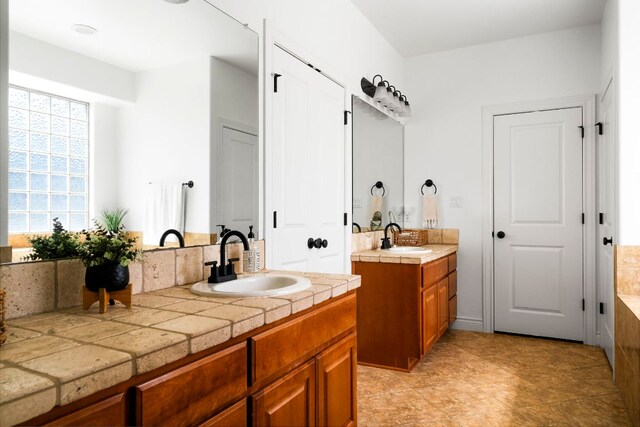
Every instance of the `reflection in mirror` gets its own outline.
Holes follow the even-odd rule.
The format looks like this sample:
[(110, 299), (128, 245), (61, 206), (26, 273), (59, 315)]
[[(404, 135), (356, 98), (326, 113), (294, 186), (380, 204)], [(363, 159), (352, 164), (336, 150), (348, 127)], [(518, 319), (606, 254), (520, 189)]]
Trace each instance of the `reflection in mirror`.
[[(217, 243), (217, 224), (248, 233), (250, 224), (258, 231), (258, 35), (203, 0), (191, 0), (181, 4), (158, 0), (10, 0), (9, 131), (9, 213), (9, 243), (15, 250), (13, 258), (17, 261), (29, 251), (28, 236), (51, 232), (53, 218), (59, 218), (66, 230), (83, 230), (105, 210), (128, 209), (125, 226), (145, 248), (158, 246), (163, 231), (174, 228), (182, 232), (186, 245)], [(176, 236), (168, 236), (166, 245), (178, 245)], [(193, 181), (192, 188), (184, 184)]]
[(354, 95), (352, 98), (353, 136), (353, 232), (382, 229), (391, 221), (403, 226), (404, 196), (404, 126), (366, 103)]

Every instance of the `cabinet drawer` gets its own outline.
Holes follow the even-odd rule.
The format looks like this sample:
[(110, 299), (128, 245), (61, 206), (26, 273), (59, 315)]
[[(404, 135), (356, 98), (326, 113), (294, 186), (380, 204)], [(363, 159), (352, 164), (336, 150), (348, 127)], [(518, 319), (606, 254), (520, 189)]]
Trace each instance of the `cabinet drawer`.
[(446, 257), (441, 259), (428, 263), (422, 267), (422, 287), (428, 287), (447, 275), (448, 271), (448, 260)]
[(316, 354), (325, 343), (355, 327), (356, 323), (356, 296), (353, 294), (314, 311), (249, 339), (251, 349), (252, 384), (265, 379), (295, 362), (309, 358)]
[(135, 387), (136, 401), (136, 420), (138, 425), (149, 426), (161, 425), (186, 426), (198, 423), (223, 406), (244, 397), (247, 389), (247, 347), (245, 342), (221, 351)]
[(199, 427), (247, 427), (247, 403), (245, 398), (243, 400), (226, 409), (213, 417), (200, 424)]
[(449, 299), (449, 325), (450, 325), (456, 320), (457, 316), (457, 295), (454, 295), (453, 297)]
[(57, 419), (44, 425), (46, 426), (77, 426), (81, 425), (102, 426), (127, 426), (129, 422), (126, 416), (125, 399), (125, 395), (122, 393), (112, 397), (96, 403)]
[(457, 271), (452, 271), (448, 277), (449, 294), (448, 297), (451, 298), (456, 294), (457, 294)]
[(457, 269), (457, 253), (454, 253), (448, 256), (448, 271), (449, 273), (452, 272)]

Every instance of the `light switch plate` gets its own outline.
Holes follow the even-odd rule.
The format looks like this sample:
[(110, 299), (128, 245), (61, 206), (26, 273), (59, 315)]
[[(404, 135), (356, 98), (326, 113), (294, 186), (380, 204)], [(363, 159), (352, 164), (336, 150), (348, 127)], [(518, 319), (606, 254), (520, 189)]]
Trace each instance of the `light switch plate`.
[(463, 196), (457, 195), (453, 195), (451, 196), (450, 197), (450, 201), (449, 206), (453, 208), (462, 208), (463, 206)]

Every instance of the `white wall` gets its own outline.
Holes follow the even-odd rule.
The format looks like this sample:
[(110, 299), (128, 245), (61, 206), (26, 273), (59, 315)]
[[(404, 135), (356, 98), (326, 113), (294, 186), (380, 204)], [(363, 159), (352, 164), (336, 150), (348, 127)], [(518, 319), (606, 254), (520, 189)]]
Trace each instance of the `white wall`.
[(199, 233), (209, 233), (210, 131), (209, 126), (210, 104), (210, 58), (203, 59), (154, 70), (144, 71), (136, 74), (136, 103), (120, 109), (119, 116), (117, 159), (118, 169), (118, 205), (129, 209), (127, 229), (142, 232), (145, 208), (145, 196), (148, 183), (165, 184), (180, 184), (193, 179), (195, 186), (187, 191), (185, 231)]
[[(385, 195), (383, 199), (383, 227), (390, 221), (388, 212), (391, 210), (395, 213), (397, 222), (402, 226), (402, 218), (399, 214), (404, 203), (404, 169), (403, 126), (399, 123), (360, 100), (354, 99), (353, 104), (352, 124), (353, 128), (353, 196), (354, 200), (353, 221), (357, 223), (362, 227), (369, 227), (371, 218), (371, 187), (378, 181), (382, 181), (385, 188)], [(374, 194), (381, 195), (382, 191), (374, 188)], [(355, 207), (359, 200), (360, 208)]]
[[(9, 1), (0, 1), (0, 129), (5, 130), (8, 128), (8, 73), (9, 51), (9, 33), (8, 29), (9, 15)], [(0, 221), (0, 247), (8, 245), (8, 215), (3, 214), (8, 211), (8, 173), (0, 173), (0, 213), (2, 213)], [(0, 171), (8, 171), (8, 132), (2, 131), (0, 134)]]
[(97, 95), (121, 100), (134, 101), (135, 74), (127, 70), (42, 41), (16, 32), (10, 32), (10, 65), (11, 71), (46, 80), (49, 84), (54, 83), (77, 92), (65, 95), (85, 99), (89, 96), (94, 100)]
[[(222, 138), (222, 125), (231, 125), (235, 129), (257, 135), (259, 123), (258, 80), (257, 75), (253, 75), (217, 58), (211, 57), (211, 122), (210, 120), (212, 145), (211, 152), (211, 180), (210, 195), (211, 201), (210, 232), (216, 232), (216, 225), (222, 222), (216, 194), (229, 190), (228, 177), (223, 177), (221, 173), (222, 168), (219, 162), (221, 154)], [(257, 218), (253, 228), (257, 234), (259, 227)], [(253, 167), (252, 163), (248, 163), (242, 167)], [(237, 197), (254, 197), (248, 194)]]
[(248, 25), (257, 32), (262, 33), (264, 18), (269, 24), (304, 48), (309, 53), (323, 62), (325, 66), (338, 71), (345, 76), (349, 89), (354, 93), (360, 93), (360, 79), (364, 76), (370, 80), (375, 74), (381, 74), (403, 92), (403, 59), (388, 42), (349, 0), (326, 0), (314, 2), (295, 0), (248, 0), (240, 2), (233, 0), (212, 0), (211, 2)]
[[(432, 178), (438, 187), (442, 228), (460, 228), (460, 251), (458, 257), (458, 317), (480, 323), (482, 316), (482, 259), (481, 140), (482, 136), (481, 111), (483, 106), (530, 100), (598, 93), (600, 84), (600, 26), (588, 26), (568, 30), (503, 41), (410, 58), (405, 61), (406, 93), (410, 94), (413, 116), (405, 128), (405, 205), (415, 213), (410, 221), (416, 226), (421, 213), (419, 206), (420, 185), (428, 178)], [(454, 195), (463, 197), (463, 208), (449, 208), (449, 198)]]
[[(118, 108), (110, 105), (99, 103), (92, 103), (90, 108), (91, 116), (90, 121), (91, 125), (90, 146), (90, 169), (91, 173), (90, 180), (90, 218), (97, 218), (103, 211), (116, 209), (122, 207), (118, 205), (118, 170), (116, 166), (117, 158), (117, 148)], [(128, 226), (128, 221), (124, 224)]]
[(619, 244), (626, 245), (640, 245), (640, 139), (638, 129), (638, 120), (640, 114), (640, 3), (636, 0), (620, 0), (619, 7), (619, 133), (618, 178), (618, 192)]

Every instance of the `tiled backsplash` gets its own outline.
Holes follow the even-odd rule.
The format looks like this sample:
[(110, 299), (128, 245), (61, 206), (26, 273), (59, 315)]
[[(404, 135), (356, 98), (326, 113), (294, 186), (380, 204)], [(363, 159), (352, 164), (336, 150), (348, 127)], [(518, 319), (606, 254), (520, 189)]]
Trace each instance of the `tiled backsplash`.
[[(82, 288), (84, 284), (85, 268), (79, 260), (69, 259), (67, 260), (28, 262), (0, 265), (0, 287), (6, 289), (6, 318), (9, 319), (77, 306), (82, 303)], [(214, 261), (220, 262), (220, 245), (208, 245), (182, 248), (174, 248), (144, 251), (142, 261), (129, 264), (130, 278), (134, 294), (173, 287), (205, 280), (210, 275), (210, 267), (205, 267), (203, 262)], [(242, 272), (242, 245), (238, 243), (227, 244), (227, 258), (241, 258), (236, 264), (236, 272)], [(264, 241), (258, 241), (261, 252), (262, 266), (265, 264)]]
[[(356, 253), (379, 249), (381, 245), (381, 240), (384, 236), (384, 230), (379, 230), (377, 231), (369, 231), (352, 234), (352, 246), (351, 253)], [(428, 229), (427, 232), (428, 244), (458, 244), (459, 240), (459, 233), (458, 229)]]

